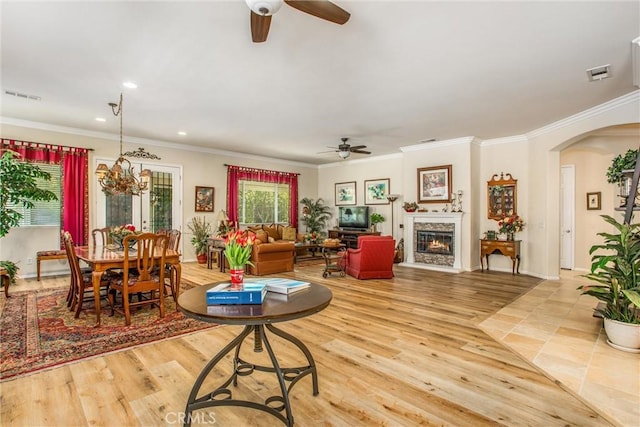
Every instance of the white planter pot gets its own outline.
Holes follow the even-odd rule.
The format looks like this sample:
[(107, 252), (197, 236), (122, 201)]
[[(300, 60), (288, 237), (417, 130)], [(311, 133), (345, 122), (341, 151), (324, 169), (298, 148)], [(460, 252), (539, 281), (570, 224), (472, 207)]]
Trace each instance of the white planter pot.
[(620, 350), (634, 352), (640, 352), (640, 324), (631, 324), (604, 318), (604, 327), (608, 338), (607, 342), (613, 347)]

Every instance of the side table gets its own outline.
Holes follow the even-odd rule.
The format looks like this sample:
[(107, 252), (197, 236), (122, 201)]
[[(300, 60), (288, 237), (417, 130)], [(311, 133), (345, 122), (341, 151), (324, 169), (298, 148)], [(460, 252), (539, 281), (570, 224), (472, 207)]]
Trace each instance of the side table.
[(325, 268), (322, 274), (323, 278), (326, 278), (333, 273), (338, 273), (341, 278), (345, 276), (344, 264), (345, 260), (345, 252), (346, 244), (341, 244), (335, 245), (327, 245), (321, 244), (317, 246), (321, 248), (322, 255), (325, 261)]
[[(184, 417), (184, 427), (190, 426), (194, 411), (212, 407), (230, 406), (256, 409), (273, 415), (288, 426), (294, 426), (294, 421), (289, 394), (294, 386), (307, 375), (311, 375), (313, 395), (319, 394), (316, 364), (308, 348), (296, 337), (274, 326), (274, 323), (290, 321), (317, 313), (328, 306), (332, 298), (332, 292), (326, 287), (312, 282), (308, 288), (288, 295), (286, 299), (281, 298), (283, 294), (275, 294), (268, 292), (262, 305), (206, 305), (206, 291), (219, 283), (213, 283), (190, 289), (180, 295), (178, 302), (179, 310), (189, 317), (216, 324), (244, 325), (242, 332), (215, 355), (206, 365), (197, 378), (188, 397)], [(239, 399), (234, 397), (233, 391), (242, 377), (251, 375), (256, 371), (275, 374), (280, 390), (280, 395), (273, 395), (260, 402)], [(307, 365), (291, 367), (282, 367), (268, 338), (267, 331), (276, 336), (280, 345), (289, 343), (295, 347), (304, 355)], [(201, 392), (200, 390), (213, 369), (232, 351), (234, 355), (232, 360), (233, 368), (230, 378), (209, 382), (222, 382), (214, 390)], [(247, 351), (242, 352), (242, 346), (246, 339), (253, 336), (254, 340), (253, 352), (263, 352), (263, 344), (269, 356), (272, 366), (262, 366), (248, 361)]]

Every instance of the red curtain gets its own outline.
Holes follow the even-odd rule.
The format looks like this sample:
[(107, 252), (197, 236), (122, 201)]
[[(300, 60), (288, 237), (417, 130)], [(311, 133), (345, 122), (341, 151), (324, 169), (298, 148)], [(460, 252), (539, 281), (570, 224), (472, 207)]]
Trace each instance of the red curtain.
[(63, 162), (63, 230), (68, 231), (71, 235), (76, 245), (82, 246), (88, 244), (88, 166), (87, 151), (75, 149), (64, 153)]
[(76, 245), (85, 245), (88, 241), (88, 149), (14, 140), (2, 139), (0, 146), (0, 156), (7, 148), (19, 153), (22, 159), (29, 162), (62, 165), (62, 198), (61, 203), (62, 207), (61, 218), (62, 229), (70, 232)]
[(231, 165), (227, 165), (227, 214), (231, 223), (237, 227), (238, 221), (238, 189), (240, 180), (248, 180), (273, 183), (286, 184), (290, 185), (290, 201), (289, 212), (290, 224), (298, 229), (298, 174), (285, 172), (249, 168)]

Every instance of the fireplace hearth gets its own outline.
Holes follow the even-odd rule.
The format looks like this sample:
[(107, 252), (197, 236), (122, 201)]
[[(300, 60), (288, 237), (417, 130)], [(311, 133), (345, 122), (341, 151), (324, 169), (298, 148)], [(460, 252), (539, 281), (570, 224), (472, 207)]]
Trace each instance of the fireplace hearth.
[(417, 230), (416, 243), (416, 252), (428, 254), (449, 255), (454, 255), (454, 250), (453, 245), (454, 233), (451, 231), (431, 231)]

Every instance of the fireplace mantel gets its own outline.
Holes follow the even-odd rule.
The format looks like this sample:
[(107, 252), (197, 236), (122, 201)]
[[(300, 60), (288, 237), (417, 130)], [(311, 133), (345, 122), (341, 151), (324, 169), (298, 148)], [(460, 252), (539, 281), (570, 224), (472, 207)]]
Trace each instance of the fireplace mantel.
[[(402, 265), (410, 267), (457, 273), (462, 271), (461, 253), (462, 235), (461, 237), (462, 212), (415, 212), (404, 214), (404, 225), (405, 233), (404, 237), (405, 243), (405, 261), (399, 265)], [(417, 223), (441, 223), (454, 225), (454, 260), (452, 266), (446, 266), (421, 262), (417, 261), (415, 255), (416, 246), (415, 236), (416, 232), (415, 228)]]

